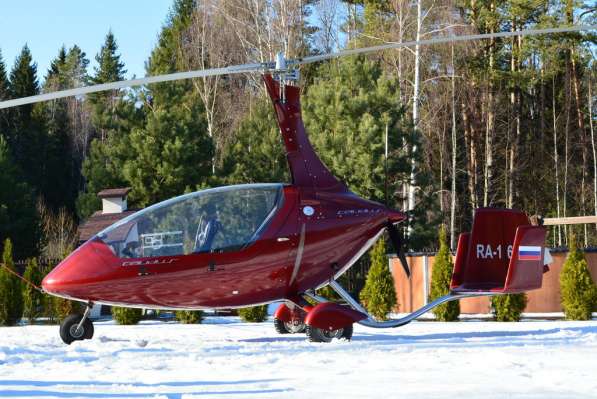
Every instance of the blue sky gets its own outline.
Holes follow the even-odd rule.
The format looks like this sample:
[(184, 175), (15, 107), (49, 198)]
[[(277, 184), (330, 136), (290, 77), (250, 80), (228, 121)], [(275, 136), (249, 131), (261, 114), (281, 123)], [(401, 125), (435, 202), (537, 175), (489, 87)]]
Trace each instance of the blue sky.
[(13, 1), (3, 0), (0, 6), (0, 48), (5, 63), (9, 71), (25, 43), (29, 45), (34, 59), (38, 65), (38, 78), (43, 78), (51, 61), (57, 54), (63, 43), (67, 48), (76, 44), (84, 50), (91, 62), (89, 72), (95, 64), (94, 57), (99, 50), (109, 29), (114, 32), (122, 59), (126, 65), (128, 79), (135, 74), (140, 77), (145, 75), (144, 64), (157, 40), (157, 35), (167, 16), (173, 0), (57, 0), (53, 1), (39, 0), (21, 0)]

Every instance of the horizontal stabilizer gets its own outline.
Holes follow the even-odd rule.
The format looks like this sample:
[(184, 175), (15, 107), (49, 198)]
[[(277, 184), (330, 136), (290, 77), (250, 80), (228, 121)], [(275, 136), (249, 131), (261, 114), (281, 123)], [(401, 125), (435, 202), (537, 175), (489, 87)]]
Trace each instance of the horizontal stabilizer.
[(510, 209), (481, 208), (476, 210), (471, 233), (460, 234), (451, 284), (452, 293), (481, 292), (510, 293), (523, 292), (541, 287), (545, 261), (550, 262), (545, 256), (545, 241), (546, 231), (544, 227), (531, 225), (527, 216), (522, 212)]

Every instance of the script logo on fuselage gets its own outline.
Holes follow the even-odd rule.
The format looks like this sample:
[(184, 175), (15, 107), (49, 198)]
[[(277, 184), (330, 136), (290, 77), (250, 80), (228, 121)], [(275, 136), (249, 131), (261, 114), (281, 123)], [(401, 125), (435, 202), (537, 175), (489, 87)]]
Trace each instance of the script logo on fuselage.
[(166, 264), (170, 264), (175, 262), (178, 261), (178, 258), (169, 258), (167, 259), (161, 259), (139, 260), (135, 260), (122, 262), (122, 266), (146, 266), (153, 265)]
[(364, 208), (366, 209), (353, 209), (341, 210), (337, 211), (337, 216), (368, 216), (380, 213), (382, 210), (378, 208), (376, 209), (368, 209)]

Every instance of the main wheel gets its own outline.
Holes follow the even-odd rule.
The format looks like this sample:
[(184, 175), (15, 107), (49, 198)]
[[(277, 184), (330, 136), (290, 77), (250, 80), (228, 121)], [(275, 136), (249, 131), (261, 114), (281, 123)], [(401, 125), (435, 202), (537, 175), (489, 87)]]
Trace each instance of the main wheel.
[(335, 338), (347, 340), (351, 339), (353, 332), (353, 326), (352, 324), (347, 327), (335, 330), (326, 330), (317, 328), (310, 326), (306, 326), (306, 334), (310, 342), (322, 342), (329, 343)]
[(92, 323), (87, 317), (79, 329), (78, 325), (83, 317), (80, 315), (70, 315), (60, 324), (60, 336), (64, 343), (69, 344), (77, 340), (92, 339), (94, 332), (94, 327)]
[(274, 327), (277, 333), (282, 334), (289, 334), (300, 333), (305, 331), (305, 324), (297, 320), (292, 320), (289, 322), (285, 322), (279, 319), (274, 318)]

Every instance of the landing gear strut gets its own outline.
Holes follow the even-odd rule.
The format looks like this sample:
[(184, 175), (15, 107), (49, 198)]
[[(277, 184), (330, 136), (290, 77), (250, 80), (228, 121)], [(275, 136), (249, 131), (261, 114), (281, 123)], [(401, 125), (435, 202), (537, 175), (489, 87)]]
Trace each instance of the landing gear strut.
[(86, 306), (85, 311), (83, 315), (78, 315), (76, 314), (70, 315), (63, 320), (60, 326), (60, 336), (64, 343), (69, 345), (73, 342), (77, 340), (92, 339), (94, 332), (94, 327), (92, 322), (87, 318), (93, 305), (90, 301)]

